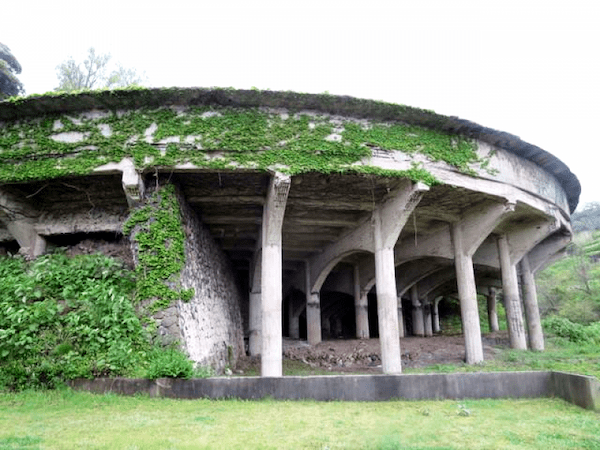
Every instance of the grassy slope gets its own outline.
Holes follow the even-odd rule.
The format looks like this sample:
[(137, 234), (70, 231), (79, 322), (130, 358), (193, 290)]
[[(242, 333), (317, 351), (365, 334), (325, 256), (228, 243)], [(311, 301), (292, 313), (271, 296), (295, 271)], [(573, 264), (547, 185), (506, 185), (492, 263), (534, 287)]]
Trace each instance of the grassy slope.
[(600, 422), (597, 414), (554, 399), (522, 400), (444, 401), (392, 402), (327, 402), (247, 401), (175, 400), (134, 397), (103, 396), (65, 391), (0, 394), (0, 449), (18, 448), (37, 449), (187, 449), (210, 448), (343, 448), (364, 449), (397, 448), (422, 449), (495, 448), (514, 449), (537, 448), (600, 448)]

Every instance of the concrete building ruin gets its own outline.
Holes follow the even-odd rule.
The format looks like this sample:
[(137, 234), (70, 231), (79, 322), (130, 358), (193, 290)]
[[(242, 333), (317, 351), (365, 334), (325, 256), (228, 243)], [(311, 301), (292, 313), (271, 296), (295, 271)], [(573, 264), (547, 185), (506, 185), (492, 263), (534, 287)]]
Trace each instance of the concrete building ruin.
[(487, 296), (490, 329), (497, 328), (496, 293), (503, 292), (511, 348), (544, 350), (533, 274), (560, 254), (571, 239), (570, 214), (577, 205), (581, 186), (575, 176), (554, 156), (513, 136), (463, 120), (403, 106), (327, 95), (211, 89), (142, 89), (132, 90), (53, 95), (0, 103), (0, 243), (33, 258), (64, 242), (98, 235), (130, 238), (136, 262), (144, 249), (135, 233), (155, 233), (165, 249), (171, 248), (171, 237), (159, 235), (161, 226), (153, 212), (160, 211), (170, 191), (184, 240), (181, 267), (158, 282), (175, 292), (173, 301), (159, 302), (160, 309), (148, 309), (163, 337), (179, 341), (193, 360), (221, 368), (246, 351), (262, 358), (261, 376), (282, 376), (282, 335), (305, 339), (313, 345), (330, 336), (380, 337), (383, 373), (401, 373), (401, 339), (405, 334), (430, 335), (440, 330), (439, 304), (452, 295), (459, 297), (467, 364), (483, 361), (477, 294)]

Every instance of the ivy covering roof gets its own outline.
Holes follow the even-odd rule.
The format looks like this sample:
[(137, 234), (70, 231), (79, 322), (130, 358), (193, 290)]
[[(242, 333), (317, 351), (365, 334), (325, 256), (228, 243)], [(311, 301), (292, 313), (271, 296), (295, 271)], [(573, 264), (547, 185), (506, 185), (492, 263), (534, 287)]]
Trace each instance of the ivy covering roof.
[(0, 102), (0, 121), (12, 121), (46, 115), (72, 113), (94, 109), (123, 110), (181, 105), (189, 106), (252, 107), (284, 108), (294, 111), (310, 110), (334, 115), (390, 122), (398, 122), (427, 128), (450, 134), (459, 135), (484, 142), (503, 149), (534, 163), (555, 176), (566, 192), (570, 210), (574, 211), (578, 204), (581, 188), (579, 181), (564, 163), (550, 153), (511, 134), (484, 127), (473, 122), (455, 117), (444, 116), (433, 112), (406, 106), (345, 96), (335, 96), (327, 94), (304, 94), (288, 92), (210, 88), (134, 88), (130, 89), (91, 91), (75, 93), (50, 93), (39, 96), (17, 97)]

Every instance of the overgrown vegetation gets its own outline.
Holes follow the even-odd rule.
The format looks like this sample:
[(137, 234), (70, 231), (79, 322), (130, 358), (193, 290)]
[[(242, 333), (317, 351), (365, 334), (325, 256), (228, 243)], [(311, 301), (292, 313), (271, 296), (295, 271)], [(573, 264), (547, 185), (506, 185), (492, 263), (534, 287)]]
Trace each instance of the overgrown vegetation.
[(554, 315), (568, 319), (573, 322), (584, 324), (600, 321), (600, 230), (579, 232), (569, 248), (567, 256), (555, 263), (536, 275), (540, 310), (542, 317)]
[(189, 301), (193, 297), (194, 289), (183, 289), (180, 284), (180, 274), (185, 262), (184, 243), (185, 236), (182, 227), (180, 210), (173, 185), (168, 185), (159, 188), (149, 197), (143, 206), (136, 210), (124, 224), (123, 231), (125, 235), (132, 233), (138, 248), (138, 262), (135, 269), (136, 277), (136, 286), (135, 299), (137, 303), (149, 300), (152, 301), (147, 305), (149, 312), (155, 312), (166, 308), (175, 300)]
[[(218, 169), (252, 168), (262, 170), (274, 167), (283, 172), (294, 174), (316, 171), (325, 173), (340, 172), (375, 173), (388, 176), (405, 177), (435, 185), (436, 179), (416, 162), (407, 170), (384, 170), (360, 162), (371, 157), (373, 147), (383, 150), (400, 150), (410, 155), (422, 154), (434, 161), (444, 161), (469, 174), (477, 164), (485, 166), (486, 162), (477, 156), (475, 142), (466, 138), (412, 125), (337, 119), (325, 114), (291, 113), (280, 114), (256, 108), (240, 108), (213, 106), (188, 107), (184, 113), (173, 108), (132, 110), (127, 112), (110, 111), (98, 115), (66, 116), (47, 116), (34, 120), (6, 124), (0, 130), (0, 146), (3, 150), (0, 159), (0, 181), (26, 181), (89, 173), (96, 167), (128, 157), (133, 159), (138, 170), (154, 167), (171, 167), (177, 164), (191, 163), (199, 167)], [(69, 142), (64, 133), (78, 133), (77, 142)]]
[(54, 387), (69, 379), (84, 377), (128, 375), (154, 378), (166, 376), (191, 377), (193, 370), (193, 364), (178, 350), (153, 347), (151, 336), (144, 330), (130, 300), (135, 286), (134, 275), (114, 259), (99, 255), (70, 257), (60, 253), (41, 257), (30, 263), (18, 257), (0, 257), (0, 359), (0, 389), (20, 390), (25, 388)]

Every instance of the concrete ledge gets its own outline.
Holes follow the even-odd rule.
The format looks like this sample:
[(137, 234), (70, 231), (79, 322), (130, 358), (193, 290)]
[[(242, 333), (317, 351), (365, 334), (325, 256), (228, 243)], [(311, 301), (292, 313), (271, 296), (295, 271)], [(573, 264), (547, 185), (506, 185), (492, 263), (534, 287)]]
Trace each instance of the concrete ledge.
[(255, 399), (266, 398), (299, 400), (310, 399), (322, 401), (381, 401), (395, 399), (442, 399), (523, 398), (558, 397), (587, 409), (600, 410), (600, 383), (595, 378), (571, 374), (554, 372), (494, 372), (488, 373), (423, 374), (292, 377), (273, 378), (259, 377), (193, 379), (189, 380), (164, 378), (155, 380), (115, 378), (83, 379), (74, 380), (70, 384), (75, 389), (101, 393), (112, 392), (127, 395), (142, 393), (155, 397), (182, 398), (188, 399), (207, 398), (217, 399), (226, 398)]

